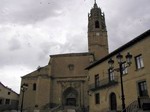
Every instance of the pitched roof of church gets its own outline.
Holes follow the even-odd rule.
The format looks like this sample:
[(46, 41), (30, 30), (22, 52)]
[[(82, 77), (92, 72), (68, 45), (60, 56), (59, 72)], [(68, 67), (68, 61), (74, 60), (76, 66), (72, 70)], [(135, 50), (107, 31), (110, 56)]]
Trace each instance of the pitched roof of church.
[(107, 55), (103, 58), (91, 64), (86, 68), (84, 69), (90, 69), (99, 64), (100, 63), (101, 63), (106, 60), (110, 58), (120, 52), (132, 46), (138, 42), (146, 38), (148, 38), (148, 37), (150, 34), (150, 29), (148, 30), (142, 34), (132, 40), (120, 47), (114, 51)]
[(78, 56), (87, 56), (92, 55), (92, 53), (86, 52), (82, 53), (72, 53), (60, 54), (50, 55), (50, 57), (65, 57)]
[(28, 74), (21, 77), (22, 78), (34, 77), (41, 76), (47, 76), (47, 74), (42, 74), (39, 72), (48, 66), (49, 65), (47, 65), (43, 67), (39, 67), (34, 71), (30, 73), (28, 73)]
[[(28, 74), (21, 77), (22, 78), (32, 78), (30, 77), (35, 78), (39, 76), (48, 76), (48, 74), (43, 74), (42, 71), (47, 68), (49, 64), (43, 67), (38, 67), (37, 70), (33, 71), (34, 72), (28, 73)], [(70, 53), (62, 54), (50, 55), (51, 58), (56, 57), (70, 57), (81, 56), (85, 56), (94, 55), (91, 53), (86, 52), (84, 53)]]

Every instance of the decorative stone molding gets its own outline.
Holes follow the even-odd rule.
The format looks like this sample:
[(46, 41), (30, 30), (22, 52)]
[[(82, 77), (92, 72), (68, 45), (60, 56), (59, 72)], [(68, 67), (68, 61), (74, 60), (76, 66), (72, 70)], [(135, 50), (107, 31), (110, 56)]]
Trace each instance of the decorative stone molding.
[(74, 70), (74, 65), (73, 64), (69, 64), (68, 67), (69, 70), (72, 71)]
[(81, 82), (76, 82), (78, 81), (74, 82), (68, 82), (63, 81), (59, 82), (61, 85), (62, 89), (65, 89), (69, 87), (78, 88), (82, 87), (81, 86)]

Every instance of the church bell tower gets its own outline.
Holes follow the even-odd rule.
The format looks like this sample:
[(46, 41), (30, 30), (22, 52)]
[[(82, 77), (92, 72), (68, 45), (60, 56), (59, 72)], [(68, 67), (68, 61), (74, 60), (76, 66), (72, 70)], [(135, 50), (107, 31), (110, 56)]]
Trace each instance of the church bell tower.
[(95, 58), (95, 60), (97, 60), (107, 55), (108, 53), (108, 46), (107, 33), (105, 21), (105, 17), (104, 13), (102, 13), (100, 8), (97, 5), (96, 0), (94, 4), (94, 5), (89, 14), (88, 15), (88, 48), (89, 52), (94, 54)]

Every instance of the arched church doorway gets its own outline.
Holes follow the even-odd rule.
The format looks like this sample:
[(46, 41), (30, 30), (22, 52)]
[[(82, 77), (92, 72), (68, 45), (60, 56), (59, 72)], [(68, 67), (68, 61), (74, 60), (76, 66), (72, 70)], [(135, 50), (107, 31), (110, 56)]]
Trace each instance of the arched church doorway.
[(67, 88), (63, 93), (63, 104), (66, 106), (76, 106), (77, 104), (78, 93), (77, 90), (71, 87)]
[(110, 95), (110, 109), (113, 110), (117, 110), (117, 103), (116, 98), (116, 94), (112, 92)]

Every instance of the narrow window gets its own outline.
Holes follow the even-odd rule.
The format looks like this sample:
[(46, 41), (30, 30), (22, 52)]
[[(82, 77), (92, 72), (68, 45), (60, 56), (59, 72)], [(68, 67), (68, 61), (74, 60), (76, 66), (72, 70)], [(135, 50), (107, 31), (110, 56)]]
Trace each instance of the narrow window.
[(0, 99), (0, 105), (4, 104), (3, 103), (3, 99)]
[(138, 69), (140, 69), (144, 67), (144, 65), (142, 55), (139, 55), (135, 57), (136, 67)]
[(95, 21), (95, 28), (99, 28), (100, 26), (99, 25), (99, 21)]
[(95, 75), (95, 87), (98, 87), (99, 85), (99, 74)]
[(36, 84), (34, 82), (33, 87), (34, 92), (36, 89)]
[(6, 99), (5, 102), (6, 105), (9, 105), (10, 103), (10, 99)]
[(148, 96), (148, 93), (146, 81), (141, 81), (143, 82), (139, 82), (138, 85), (139, 91), (139, 95), (140, 97), (147, 96)]
[(122, 69), (124, 69), (122, 71), (123, 75), (128, 73), (125, 61), (122, 65)]
[(113, 70), (111, 69), (109, 69), (109, 80), (110, 82), (115, 80), (115, 75)]
[(100, 97), (99, 93), (96, 93), (95, 96), (95, 104), (100, 104)]
[(102, 29), (105, 29), (105, 23), (103, 22), (101, 23)]

